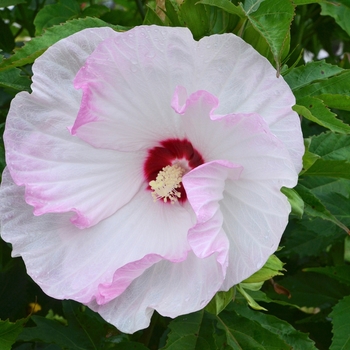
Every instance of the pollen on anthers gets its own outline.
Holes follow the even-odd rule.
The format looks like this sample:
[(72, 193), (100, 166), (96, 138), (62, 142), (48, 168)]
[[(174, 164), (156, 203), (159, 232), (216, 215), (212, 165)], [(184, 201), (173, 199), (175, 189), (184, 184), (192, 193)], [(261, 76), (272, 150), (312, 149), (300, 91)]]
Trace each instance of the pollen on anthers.
[(162, 199), (166, 203), (169, 199), (172, 205), (181, 197), (181, 193), (177, 189), (181, 187), (182, 176), (183, 176), (186, 170), (178, 164), (169, 165), (163, 168), (158, 174), (155, 180), (148, 182), (152, 190), (152, 196), (155, 201)]

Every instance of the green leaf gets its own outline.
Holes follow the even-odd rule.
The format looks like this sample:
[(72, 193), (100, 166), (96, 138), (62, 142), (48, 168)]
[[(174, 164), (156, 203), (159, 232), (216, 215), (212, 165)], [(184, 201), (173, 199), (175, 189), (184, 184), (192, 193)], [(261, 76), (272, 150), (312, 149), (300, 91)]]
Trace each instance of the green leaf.
[(0, 320), (0, 346), (1, 350), (10, 350), (12, 349), (12, 345), (15, 343), (18, 336), (22, 331), (25, 323), (28, 321), (28, 318), (24, 318), (26, 319), (21, 319), (13, 323), (8, 320), (4, 321)]
[(92, 349), (96, 350), (100, 349), (99, 345), (105, 335), (104, 325), (105, 323), (101, 318), (96, 316), (92, 311), (77, 303), (70, 301), (63, 301), (63, 310), (68, 322), (68, 327), (57, 321), (38, 316), (32, 316), (31, 318), (37, 326), (34, 327), (25, 328), (18, 338), (21, 341), (38, 341), (55, 344), (63, 348), (66, 348), (72, 350), (85, 350)]
[(99, 19), (87, 17), (82, 19), (75, 19), (54, 27), (47, 29), (42, 36), (34, 38), (28, 42), (21, 48), (16, 51), (14, 55), (7, 59), (3, 60), (0, 64), (0, 71), (2, 71), (13, 67), (17, 67), (32, 63), (38, 57), (49, 47), (58, 41), (73, 34), (86, 28), (101, 27), (107, 26), (117, 30), (123, 30), (126, 28), (111, 25)]
[[(198, 312), (183, 316), (178, 317), (170, 322), (169, 326), (170, 332), (169, 332), (166, 344), (162, 349), (171, 350), (211, 350), (210, 346), (206, 339), (202, 336), (201, 332), (203, 331), (203, 322), (204, 310)], [(212, 334), (212, 329), (209, 329), (208, 333)], [(206, 326), (204, 328), (204, 335), (205, 331)]]
[(94, 4), (93, 5), (86, 7), (82, 12), (81, 16), (84, 17), (96, 17), (98, 18), (107, 13), (111, 10), (104, 5)]
[(279, 319), (275, 316), (260, 312), (254, 311), (242, 304), (234, 303), (233, 306), (235, 312), (247, 319), (254, 321), (270, 332), (276, 335), (287, 344), (291, 346), (291, 349), (296, 350), (317, 350), (312, 340), (308, 338), (307, 334), (298, 331), (294, 328), (287, 322)]
[[(278, 282), (291, 292), (291, 297), (290, 299), (291, 303), (295, 304), (301, 307), (317, 307), (321, 309), (325, 309), (337, 303), (339, 299), (345, 295), (350, 294), (350, 287), (339, 282), (327, 276), (311, 272), (297, 272), (296, 274), (284, 277)], [(268, 291), (268, 296), (273, 295), (273, 299), (279, 299), (286, 300), (285, 296), (276, 294), (273, 290), (273, 292)]]
[(342, 265), (338, 266), (332, 266), (320, 267), (304, 268), (303, 271), (308, 272), (313, 272), (323, 274), (328, 276), (342, 283), (344, 283), (350, 286), (350, 266), (346, 265)]
[(328, 177), (339, 178), (350, 179), (350, 162), (343, 160), (331, 160), (319, 159), (302, 175), (309, 176), (317, 176)]
[(350, 134), (350, 126), (344, 123), (340, 120), (335, 117), (337, 116), (326, 107), (321, 99), (314, 97), (308, 96), (297, 100), (297, 104), (292, 109), (307, 119), (318, 124), (335, 132), (346, 134)]
[(318, 198), (312, 193), (310, 189), (307, 188), (301, 184), (297, 184), (296, 190), (299, 194), (303, 200), (305, 204), (305, 211), (309, 216), (316, 217), (320, 218), (324, 220), (330, 221), (338, 226), (344, 230), (348, 233), (349, 229), (332, 214), (330, 212)]
[(321, 61), (311, 62), (303, 66), (298, 67), (292, 70), (283, 77), (289, 85), (292, 90), (296, 91), (301, 88), (309, 85), (309, 84), (318, 80), (323, 80), (338, 74), (344, 70), (338, 66), (330, 65), (323, 60)]
[(30, 86), (31, 82), (29, 78), (25, 76), (21, 75), (21, 70), (17, 68), (13, 68), (6, 71), (0, 72), (0, 87), (8, 88), (20, 91), (24, 90), (26, 91), (30, 91)]
[(304, 211), (304, 203), (302, 199), (297, 192), (293, 189), (292, 189), (285, 187), (281, 188), (281, 192), (286, 196), (290, 204), (292, 209), (291, 214), (295, 215), (301, 219), (303, 215)]
[(294, 256), (296, 255), (301, 258), (308, 257), (319, 257), (325, 254), (328, 248), (336, 242), (344, 240), (344, 231), (334, 224), (331, 220), (327, 221), (319, 217), (315, 217), (308, 220), (292, 220), (287, 227), (286, 231), (284, 232), (282, 244), (285, 248), (278, 253), (281, 258)]
[(0, 0), (0, 8), (3, 7), (13, 6), (19, 4), (24, 3), (27, 1), (25, 0)]
[(145, 25), (151, 25), (156, 24), (154, 25), (164, 26), (164, 23), (154, 10), (150, 7), (148, 5), (145, 17), (143, 23)]
[(205, 308), (206, 311), (215, 315), (217, 315), (222, 311), (223, 311), (228, 304), (234, 299), (235, 293), (235, 287), (233, 287), (226, 292), (223, 291), (217, 292), (215, 296), (214, 297)]
[[(290, 350), (290, 346), (276, 334), (265, 328), (257, 321), (241, 316), (235, 312), (225, 310), (218, 317), (219, 320), (218, 327), (225, 331), (227, 344), (234, 349), (239, 349), (270, 350), (282, 350), (286, 349)], [(239, 347), (236, 346), (238, 342)]]
[(321, 14), (325, 16), (328, 15), (334, 18), (338, 25), (347, 32), (347, 33), (350, 37), (350, 20), (349, 22), (350, 14), (350, 1), (348, 0), (333, 0), (335, 1), (322, 3), (321, 4), (322, 11)]
[(113, 345), (112, 350), (150, 350), (146, 346), (140, 343), (131, 341), (126, 342), (122, 341), (124, 342), (118, 343)]
[(252, 0), (244, 2), (244, 7), (240, 4), (253, 27), (264, 37), (269, 46), (275, 60), (278, 73), (281, 65), (281, 61), (289, 50), (290, 28), (294, 15), (294, 6), (290, 0), (275, 0), (272, 7), (270, 1)]
[(1, 17), (0, 18), (0, 50), (2, 50), (9, 53), (14, 49), (15, 45), (15, 43), (13, 35), (10, 28), (9, 24), (5, 23)]
[(333, 309), (330, 315), (332, 319), (333, 329), (332, 328), (333, 336), (332, 342), (330, 350), (344, 350), (350, 348), (350, 331), (349, 333), (350, 325), (350, 296), (346, 296), (341, 300), (339, 302)]
[(241, 18), (245, 18), (245, 13), (242, 8), (242, 7), (234, 5), (231, 1), (227, 0), (202, 0), (198, 1), (199, 4), (203, 4), (213, 6), (220, 8), (228, 13), (237, 15)]
[(346, 135), (342, 135), (328, 132), (310, 138), (309, 150), (314, 154), (321, 156), (325, 160), (340, 160), (338, 161), (346, 160), (350, 162), (350, 137)]
[(282, 271), (285, 269), (283, 267), (284, 263), (275, 255), (271, 255), (268, 259), (267, 261), (261, 269), (253, 274), (253, 275), (243, 281), (243, 283), (254, 283), (263, 282), (270, 279), (271, 278), (278, 275), (283, 275)]
[(58, 3), (44, 6), (38, 13), (34, 20), (34, 24), (36, 29), (36, 36), (42, 34), (43, 30), (50, 27), (54, 26), (67, 21), (67, 20), (77, 18), (81, 12), (80, 8), (79, 3), (74, 0), (60, 0)]
[(267, 311), (267, 310), (258, 304), (250, 294), (250, 293), (247, 292), (244, 287), (244, 284), (240, 284), (236, 286), (237, 289), (246, 300), (249, 306), (255, 310), (262, 310)]
[(201, 4), (197, 4), (199, 0), (184, 0), (180, 6), (180, 16), (184, 22), (186, 26), (190, 29), (195, 39), (198, 40), (203, 37), (210, 34), (210, 14), (207, 10), (206, 6)]

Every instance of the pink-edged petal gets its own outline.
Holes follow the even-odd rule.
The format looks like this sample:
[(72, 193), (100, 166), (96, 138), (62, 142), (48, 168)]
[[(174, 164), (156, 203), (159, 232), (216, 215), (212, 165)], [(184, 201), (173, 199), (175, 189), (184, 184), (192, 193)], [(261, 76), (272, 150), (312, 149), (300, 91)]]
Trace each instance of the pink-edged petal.
[(206, 90), (215, 95), (220, 101), (220, 105), (217, 111), (218, 114), (238, 113), (243, 114), (257, 113), (265, 119), (271, 130), (287, 147), (294, 165), (297, 172), (301, 170), (301, 159), (304, 152), (304, 148), (299, 116), (290, 109), (295, 103), (295, 98), (290, 88), (281, 76), (277, 77), (277, 73), (268, 60), (237, 36), (230, 34), (206, 36), (199, 41), (196, 51), (196, 63), (197, 71), (196, 90)]
[(200, 258), (205, 258), (215, 253), (218, 253), (218, 261), (221, 265), (224, 273), (225, 273), (228, 261), (228, 256), (229, 242), (222, 228), (223, 222), (223, 216), (220, 210), (219, 203), (223, 197), (223, 193), (226, 180), (238, 180), (243, 169), (242, 166), (221, 160), (206, 163), (192, 170), (183, 177), (183, 184), (187, 194), (187, 197), (196, 215), (197, 222), (195, 226), (190, 229), (188, 237), (189, 243), (194, 253)]
[[(298, 176), (288, 151), (282, 141), (277, 138), (270, 130), (265, 120), (257, 114), (239, 114), (217, 115), (218, 99), (207, 91), (198, 91), (192, 94), (185, 101), (183, 88), (178, 87), (175, 92), (172, 105), (176, 112), (181, 114), (186, 135), (196, 149), (199, 149), (206, 162), (222, 159), (241, 165), (244, 169), (242, 176), (259, 181), (261, 179), (274, 179), (280, 188), (283, 186), (292, 187), (296, 185)], [(177, 103), (179, 93), (181, 93), (181, 99), (186, 102), (181, 105)]]
[(141, 26), (104, 41), (99, 46), (89, 58), (84, 66), (79, 72), (75, 80), (76, 89), (83, 89), (83, 100), (78, 116), (71, 130), (73, 134), (88, 142), (96, 147), (129, 151), (154, 146), (156, 142), (170, 136), (174, 138), (183, 138), (183, 132), (179, 119), (170, 106), (173, 93), (176, 86), (189, 81), (188, 77), (193, 74), (194, 68), (193, 62), (195, 42), (187, 29), (149, 26)]
[(143, 180), (142, 162), (146, 154), (138, 153), (129, 155), (97, 149), (70, 134), (68, 126), (72, 124), (78, 112), (82, 94), (73, 88), (74, 76), (86, 58), (101, 41), (116, 33), (108, 28), (85, 30), (59, 42), (45, 52), (33, 65), (34, 75), (31, 95), (25, 92), (17, 95), (13, 102), (7, 119), (4, 137), (8, 167), (16, 184), (26, 186), (26, 202), (35, 207), (34, 214), (39, 215), (49, 212), (63, 212), (72, 211), (77, 214), (71, 219), (75, 225), (82, 228), (91, 226), (112, 214), (131, 199), (138, 190)]
[(89, 307), (98, 312), (109, 322), (125, 333), (132, 333), (149, 325), (151, 316), (155, 310), (162, 315), (174, 318), (180, 315), (197, 311), (203, 308), (213, 297), (222, 283), (223, 278), (221, 265), (217, 261), (216, 253), (204, 259), (199, 259), (191, 251), (183, 262), (173, 263), (166, 261), (162, 261), (154, 265), (146, 271), (130, 285), (126, 291), (117, 298), (104, 305), (99, 305), (94, 301), (88, 304)]
[(51, 213), (36, 217), (32, 215), (32, 209), (24, 200), (24, 188), (14, 184), (6, 168), (4, 172), (0, 194), (0, 211), (2, 222), (2, 238), (13, 245), (13, 256), (22, 256), (27, 268), (28, 273), (48, 295), (60, 299), (72, 299), (85, 303), (95, 299), (102, 305), (122, 293), (138, 275), (161, 259), (177, 262), (185, 259), (190, 248), (187, 239), (188, 230), (192, 227), (195, 221), (193, 212), (189, 205), (154, 203), (149, 191), (144, 188), (135, 195), (134, 199), (111, 216), (92, 227), (82, 230), (77, 228), (69, 222), (70, 213)]

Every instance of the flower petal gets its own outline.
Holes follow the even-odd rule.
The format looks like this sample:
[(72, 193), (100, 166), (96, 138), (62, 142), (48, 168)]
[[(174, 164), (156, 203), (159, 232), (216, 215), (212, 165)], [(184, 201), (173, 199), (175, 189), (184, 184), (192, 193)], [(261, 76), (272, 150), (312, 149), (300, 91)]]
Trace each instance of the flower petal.
[(125, 33), (106, 40), (97, 48), (77, 75), (74, 86), (83, 90), (83, 98), (81, 108), (71, 132), (96, 147), (128, 151), (152, 147), (159, 141), (170, 135), (174, 138), (183, 138), (183, 133), (179, 119), (170, 106), (171, 98), (176, 85), (188, 81), (188, 77), (193, 71), (194, 41), (190, 32), (185, 28), (173, 28), (149, 26), (140, 26)]
[(94, 301), (88, 304), (89, 307), (98, 312), (109, 322), (113, 324), (121, 331), (127, 333), (132, 333), (148, 326), (154, 309), (163, 316), (173, 317), (197, 311), (203, 308), (212, 298), (222, 283), (223, 278), (221, 265), (217, 261), (217, 256), (214, 254), (204, 259), (200, 259), (190, 252), (185, 261), (177, 263), (173, 263), (166, 261), (162, 261), (154, 265), (143, 273), (144, 274), (135, 280), (122, 295), (106, 304), (100, 306)]
[(178, 204), (170, 205), (160, 202), (154, 203), (149, 191), (144, 188), (136, 194), (134, 199), (120, 209), (113, 215), (92, 227), (82, 230), (77, 228), (69, 222), (70, 213), (51, 213), (36, 217), (32, 215), (31, 207), (23, 200), (24, 188), (14, 184), (7, 169), (4, 171), (0, 195), (0, 210), (2, 221), (2, 238), (13, 245), (13, 255), (23, 257), (29, 274), (49, 296), (61, 299), (72, 299), (86, 303), (96, 298), (98, 303), (103, 304), (121, 294), (134, 279), (150, 266), (161, 259), (177, 262), (185, 259), (190, 248), (187, 241), (188, 229), (193, 226), (195, 220), (191, 206)]
[[(270, 130), (284, 143), (290, 154), (297, 173), (301, 170), (301, 158), (304, 152), (304, 148), (299, 116), (290, 109), (295, 103), (295, 98), (288, 85), (281, 76), (277, 77), (276, 71), (268, 61), (240, 38), (231, 34), (223, 34), (205, 37), (199, 41), (196, 51), (196, 59), (197, 77), (195, 90), (207, 90), (220, 100), (220, 105), (216, 113), (221, 114), (247, 114), (256, 113), (263, 117), (269, 126)], [(228, 61), (227, 57), (232, 57)]]
[(86, 58), (100, 42), (115, 32), (107, 28), (100, 29), (87, 29), (61, 41), (47, 50), (33, 65), (34, 76), (31, 95), (25, 92), (18, 94), (12, 103), (8, 117), (4, 136), (7, 162), (10, 172), (16, 184), (26, 186), (26, 201), (35, 207), (34, 215), (41, 215), (48, 212), (65, 212), (72, 211), (77, 214), (71, 220), (76, 226), (82, 228), (91, 226), (112, 214), (131, 199), (138, 190), (143, 180), (142, 162), (146, 154), (141, 153), (130, 155), (96, 149), (70, 134), (67, 127), (73, 123), (80, 105), (81, 93), (74, 89), (72, 82), (76, 73)]
[(192, 170), (183, 177), (183, 183), (190, 203), (195, 212), (197, 220), (196, 225), (190, 229), (188, 237), (189, 243), (194, 253), (201, 258), (205, 258), (216, 252), (218, 253), (218, 261), (222, 266), (224, 275), (228, 262), (228, 256), (229, 242), (222, 228), (223, 222), (223, 217), (218, 204), (223, 197), (223, 193), (226, 179), (237, 180), (242, 172), (242, 167), (226, 161), (219, 160), (206, 163)]

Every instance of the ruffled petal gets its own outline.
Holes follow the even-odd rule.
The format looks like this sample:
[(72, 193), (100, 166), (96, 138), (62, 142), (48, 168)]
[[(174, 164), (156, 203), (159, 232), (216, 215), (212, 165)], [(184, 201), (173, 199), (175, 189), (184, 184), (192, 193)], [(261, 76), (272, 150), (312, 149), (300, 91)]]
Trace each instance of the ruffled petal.
[[(221, 289), (227, 289), (240, 282), (258, 270), (276, 249), (288, 221), (290, 206), (286, 198), (280, 191), (282, 186), (292, 187), (296, 185), (298, 177), (289, 153), (285, 146), (270, 130), (264, 119), (257, 114), (238, 114), (218, 115), (214, 114), (218, 108), (218, 99), (207, 91), (198, 91), (187, 97), (184, 88), (178, 87), (173, 98), (173, 109), (182, 115), (186, 135), (209, 163), (206, 179), (209, 183), (194, 181), (187, 194), (187, 176), (206, 169), (207, 163), (186, 174), (183, 181), (189, 201), (197, 215), (198, 228), (201, 228), (201, 211), (211, 219), (206, 223), (212, 235), (195, 236), (198, 240), (191, 241), (191, 233), (195, 232), (196, 226), (190, 230), (189, 241), (194, 252), (199, 256), (211, 251), (212, 247), (209, 237), (221, 238), (225, 232), (229, 243), (228, 269), (226, 280)], [(236, 164), (242, 167), (234, 180), (229, 178), (219, 186), (209, 178), (210, 172), (218, 157), (230, 164)], [(200, 207), (205, 202), (206, 191), (214, 188), (216, 192), (210, 192), (212, 200), (209, 207)], [(212, 173), (217, 181), (223, 181), (222, 173)], [(193, 199), (198, 195), (198, 205)], [(211, 209), (207, 215), (206, 208)]]
[(89, 307), (98, 312), (109, 322), (116, 326), (121, 331), (127, 333), (132, 333), (148, 326), (154, 310), (164, 316), (172, 317), (197, 311), (203, 308), (213, 297), (222, 283), (223, 278), (221, 265), (217, 261), (217, 256), (214, 254), (204, 259), (200, 259), (190, 252), (185, 261), (178, 263), (173, 263), (166, 261), (162, 261), (154, 265), (143, 273), (140, 277), (135, 280), (122, 295), (106, 304), (100, 306), (94, 301), (88, 304)]
[(266, 59), (240, 38), (231, 34), (224, 34), (205, 37), (199, 41), (196, 51), (196, 59), (197, 77), (195, 90), (207, 90), (220, 100), (220, 105), (216, 113), (221, 114), (247, 114), (256, 113), (263, 117), (269, 126), (271, 131), (282, 141), (288, 150), (297, 172), (301, 170), (301, 159), (304, 152), (304, 148), (299, 116), (290, 109), (295, 103), (295, 98), (288, 85), (281, 76), (277, 77), (276, 71)]
[(100, 44), (79, 72), (75, 80), (75, 87), (83, 90), (83, 101), (78, 115), (71, 132), (96, 147), (114, 149), (126, 151), (152, 147), (159, 141), (170, 136), (174, 138), (183, 138), (183, 132), (179, 119), (170, 106), (171, 99), (176, 85), (185, 83), (194, 70), (193, 60), (195, 43), (190, 32), (184, 28), (161, 28), (153, 26), (140, 26), (125, 33), (106, 40)]
[(108, 28), (101, 29), (87, 29), (59, 42), (47, 50), (33, 65), (34, 76), (31, 95), (25, 92), (18, 94), (12, 103), (7, 120), (4, 137), (7, 163), (12, 176), (17, 185), (26, 185), (26, 202), (35, 207), (34, 214), (39, 215), (49, 212), (65, 212), (72, 211), (76, 213), (72, 218), (72, 222), (78, 227), (82, 228), (91, 226), (112, 214), (131, 199), (139, 189), (143, 180), (142, 162), (147, 155), (141, 152), (127, 155), (107, 150), (99, 150), (71, 135), (67, 127), (73, 123), (79, 109), (81, 94), (73, 88), (74, 76), (86, 58), (101, 41), (116, 33)]
[[(201, 153), (206, 162), (223, 159), (235, 164), (241, 165), (244, 169), (242, 177), (259, 181), (263, 179), (274, 179), (279, 189), (283, 186), (292, 187), (296, 185), (298, 177), (289, 153), (285, 146), (270, 130), (265, 120), (257, 114), (239, 114), (217, 115), (216, 112), (219, 107), (219, 100), (207, 91), (198, 91), (185, 98), (186, 94), (183, 87), (178, 87), (174, 95), (172, 105), (175, 111), (182, 115), (182, 121), (186, 136)], [(182, 105), (177, 101), (183, 100)]]
[(196, 215), (197, 222), (195, 226), (190, 229), (188, 237), (189, 243), (194, 253), (200, 258), (205, 258), (215, 253), (218, 253), (217, 258), (222, 267), (224, 274), (228, 263), (228, 258), (227, 254), (229, 247), (229, 242), (222, 228), (223, 222), (223, 216), (220, 210), (219, 203), (223, 197), (223, 193), (226, 180), (238, 180), (242, 171), (242, 167), (226, 161), (219, 160), (206, 163), (192, 170), (183, 177), (183, 184), (187, 193), (187, 197)]
[(124, 291), (133, 280), (156, 262), (162, 259), (177, 262), (185, 259), (190, 248), (187, 241), (187, 233), (195, 221), (193, 212), (189, 205), (170, 205), (160, 202), (154, 203), (149, 191), (144, 188), (136, 194), (135, 198), (113, 215), (90, 228), (80, 230), (69, 222), (70, 213), (47, 214), (37, 217), (33, 216), (31, 208), (24, 200), (24, 188), (14, 184), (6, 168), (4, 172), (0, 194), (0, 210), (2, 221), (2, 238), (13, 245), (13, 255), (23, 257), (29, 274), (48, 295), (60, 299), (72, 299), (85, 303), (95, 299), (101, 304), (106, 303)]

